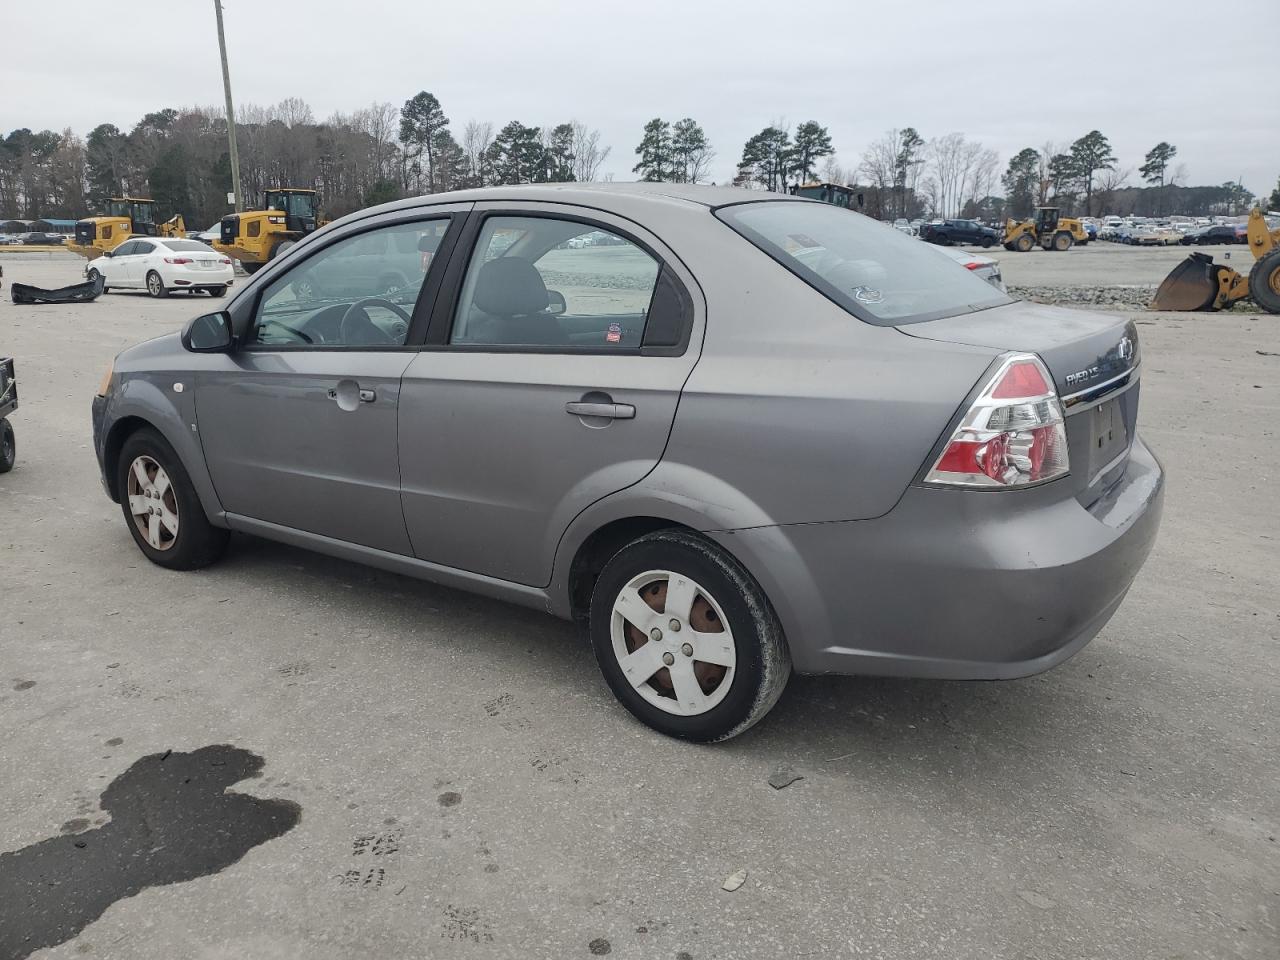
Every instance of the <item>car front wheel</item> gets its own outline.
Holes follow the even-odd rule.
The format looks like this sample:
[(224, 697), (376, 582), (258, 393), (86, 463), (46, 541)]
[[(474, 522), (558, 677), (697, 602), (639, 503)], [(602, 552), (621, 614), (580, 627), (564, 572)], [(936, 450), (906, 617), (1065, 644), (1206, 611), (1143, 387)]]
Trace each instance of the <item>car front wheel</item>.
[(189, 476), (176, 454), (165, 440), (152, 429), (144, 428), (129, 436), (123, 445), (117, 463), (117, 488), (127, 526), (141, 551), (154, 563), (171, 569), (188, 570), (206, 566), (221, 557), (230, 534), (209, 524)]
[(714, 544), (690, 532), (671, 530), (650, 534), (627, 545), (606, 564), (592, 593), (589, 628), (596, 659), (612, 692), (632, 714), (647, 725), (669, 736), (703, 742), (724, 740), (741, 733), (760, 720), (778, 701), (790, 676), (791, 665), (781, 625), (760, 588), (738, 562)]
[[(86, 278), (89, 283), (97, 283), (98, 279), (103, 275), (95, 268), (91, 268), (86, 274)], [(102, 289), (102, 293), (107, 293), (110, 289), (104, 284)]]

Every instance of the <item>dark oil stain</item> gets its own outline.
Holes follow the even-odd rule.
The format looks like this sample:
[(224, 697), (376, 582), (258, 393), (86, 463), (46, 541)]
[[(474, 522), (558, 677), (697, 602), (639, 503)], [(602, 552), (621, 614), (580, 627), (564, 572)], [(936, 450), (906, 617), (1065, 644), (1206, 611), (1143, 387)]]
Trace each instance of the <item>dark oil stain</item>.
[(588, 944), (588, 948), (591, 954), (599, 956), (608, 955), (611, 951), (611, 944), (606, 938), (595, 938)]
[(119, 737), (114, 737), (104, 742), (109, 746), (119, 746), (124, 743), (123, 739)]
[(91, 824), (87, 818), (74, 818), (64, 823), (60, 829), (60, 833), (66, 834), (78, 833), (88, 828)]
[(693, 956), (689, 953), (684, 951), (680, 951), (676, 956), (676, 960), (693, 960)]
[(499, 864), (490, 862), (484, 866), (484, 872), (492, 874), (499, 872)]
[(14, 683), (13, 690), (18, 691), (22, 691), (30, 689), (36, 685), (36, 681), (32, 680), (25, 680)]
[(462, 799), (462, 795), (457, 792), (449, 791), (439, 795), (438, 800), (439, 805), (443, 807), (449, 807), (454, 806), (460, 803)]
[(52, 838), (0, 855), (0, 959), (19, 960), (35, 951), (71, 940), (117, 901), (137, 894), (148, 887), (184, 882), (219, 872), (241, 859), (251, 848), (282, 835), (300, 823), (301, 807), (290, 800), (260, 799), (226, 789), (257, 772), (265, 761), (245, 749), (216, 744), (190, 752), (168, 752), (141, 757), (101, 792), (100, 806), (112, 816), (108, 824), (93, 830)]

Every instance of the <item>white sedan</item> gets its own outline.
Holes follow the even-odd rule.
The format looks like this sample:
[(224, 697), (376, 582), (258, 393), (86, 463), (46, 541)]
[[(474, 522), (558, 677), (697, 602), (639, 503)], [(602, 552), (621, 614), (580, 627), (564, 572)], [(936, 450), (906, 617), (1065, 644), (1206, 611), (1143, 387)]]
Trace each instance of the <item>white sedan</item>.
[(183, 239), (133, 237), (112, 251), (90, 261), (86, 266), (85, 277), (92, 282), (100, 275), (104, 281), (104, 291), (111, 289), (145, 289), (152, 297), (166, 297), (172, 290), (204, 291), (215, 297), (223, 297), (235, 278), (232, 260), (202, 242)]

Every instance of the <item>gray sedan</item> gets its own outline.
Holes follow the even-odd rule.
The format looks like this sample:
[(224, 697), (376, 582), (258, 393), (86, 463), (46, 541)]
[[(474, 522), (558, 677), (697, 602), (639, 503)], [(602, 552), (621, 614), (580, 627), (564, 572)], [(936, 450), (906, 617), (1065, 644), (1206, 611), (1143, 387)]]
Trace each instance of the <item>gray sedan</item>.
[[(105, 486), (142, 553), (165, 568), (196, 569), (221, 557), (231, 530), (257, 535), (525, 605), (585, 624), (606, 683), (636, 718), (668, 735), (704, 741), (727, 739), (754, 724), (776, 703), (793, 671), (967, 679), (1020, 677), (1048, 669), (1081, 649), (1113, 615), (1152, 547), (1162, 507), (1162, 468), (1137, 434), (1140, 358), (1136, 328), (1122, 318), (1023, 304), (894, 228), (813, 200), (722, 188), (604, 184), (498, 188), (420, 197), (355, 213), (315, 233), (257, 273), (226, 308), (118, 355), (93, 404), (95, 447)], [(372, 291), (352, 261), (375, 247), (395, 253), (403, 283)]]

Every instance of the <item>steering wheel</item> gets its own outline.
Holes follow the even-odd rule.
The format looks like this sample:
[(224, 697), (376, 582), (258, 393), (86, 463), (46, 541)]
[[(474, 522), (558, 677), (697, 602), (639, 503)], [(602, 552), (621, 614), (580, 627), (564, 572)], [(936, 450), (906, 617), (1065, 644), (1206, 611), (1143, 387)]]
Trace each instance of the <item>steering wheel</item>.
[[(365, 308), (375, 306), (386, 308), (396, 314), (404, 321), (406, 328), (411, 321), (411, 316), (398, 305), (382, 297), (368, 297), (354, 302), (344, 313), (339, 324), (339, 334), (341, 342), (345, 344), (378, 343), (394, 344), (398, 341), (371, 320)], [(370, 341), (370, 334), (377, 338)]]

